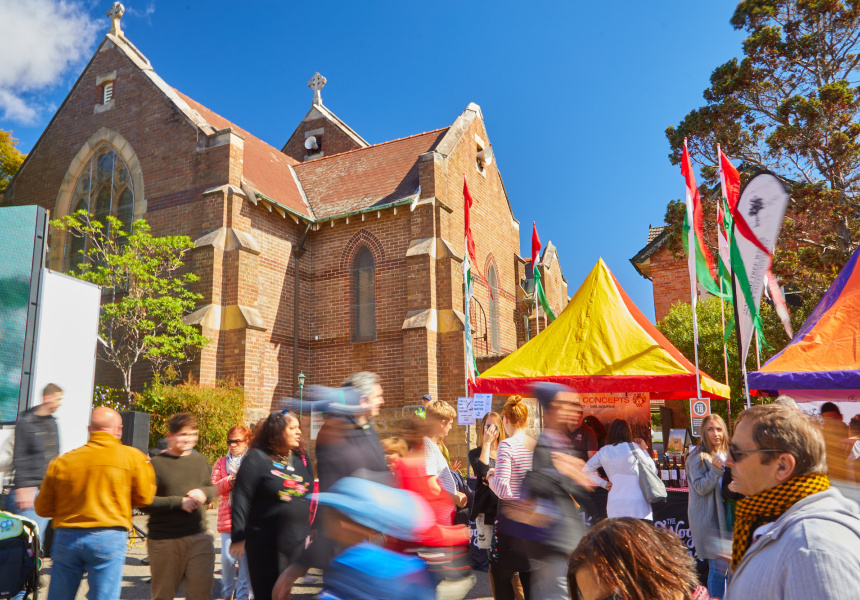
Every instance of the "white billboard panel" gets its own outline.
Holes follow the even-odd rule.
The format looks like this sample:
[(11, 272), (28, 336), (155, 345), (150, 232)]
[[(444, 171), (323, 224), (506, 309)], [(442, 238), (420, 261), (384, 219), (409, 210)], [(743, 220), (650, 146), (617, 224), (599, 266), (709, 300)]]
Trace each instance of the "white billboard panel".
[(41, 403), (41, 390), (51, 382), (63, 389), (64, 397), (62, 405), (54, 415), (58, 420), (60, 452), (64, 453), (85, 444), (88, 438), (87, 430), (92, 404), (101, 291), (98, 286), (44, 268), (41, 275), (40, 297), (36, 335), (31, 407)]

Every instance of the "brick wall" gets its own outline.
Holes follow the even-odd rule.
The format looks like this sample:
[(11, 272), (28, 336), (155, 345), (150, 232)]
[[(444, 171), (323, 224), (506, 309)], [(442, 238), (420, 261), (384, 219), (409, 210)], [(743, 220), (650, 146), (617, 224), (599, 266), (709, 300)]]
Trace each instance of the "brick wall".
[(330, 156), (361, 147), (353, 138), (348, 135), (335, 123), (325, 118), (319, 118), (306, 121), (302, 121), (284, 146), (282, 152), (300, 162), (304, 162), (309, 152), (304, 146), (306, 138), (305, 133), (322, 128), (324, 132), (316, 137), (321, 143), (320, 149), (313, 152), (323, 151), (324, 156)]
[(655, 309), (655, 316), (657, 321), (662, 320), (669, 312), (672, 305), (678, 302), (690, 302), (690, 282), (688, 266), (685, 260), (674, 257), (665, 245), (651, 256), (650, 260)]

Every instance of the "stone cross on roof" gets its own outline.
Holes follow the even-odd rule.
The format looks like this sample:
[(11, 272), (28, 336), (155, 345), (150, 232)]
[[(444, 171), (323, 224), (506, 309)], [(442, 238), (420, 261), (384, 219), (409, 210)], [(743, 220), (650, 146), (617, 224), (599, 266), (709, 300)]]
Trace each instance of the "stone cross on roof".
[(122, 33), (120, 22), (125, 10), (124, 5), (119, 2), (115, 2), (106, 14), (111, 20), (111, 30), (108, 32), (119, 37)]
[(322, 105), (321, 94), (321, 90), (327, 82), (326, 78), (317, 71), (315, 74), (307, 84), (314, 92), (313, 104), (318, 105)]

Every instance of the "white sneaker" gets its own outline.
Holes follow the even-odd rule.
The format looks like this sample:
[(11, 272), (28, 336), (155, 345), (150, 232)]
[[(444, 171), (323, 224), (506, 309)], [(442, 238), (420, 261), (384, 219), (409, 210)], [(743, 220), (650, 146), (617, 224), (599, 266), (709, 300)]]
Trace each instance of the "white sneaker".
[(446, 579), (437, 585), (436, 600), (463, 600), (476, 583), (477, 579), (474, 575), (469, 575), (468, 577), (456, 580)]

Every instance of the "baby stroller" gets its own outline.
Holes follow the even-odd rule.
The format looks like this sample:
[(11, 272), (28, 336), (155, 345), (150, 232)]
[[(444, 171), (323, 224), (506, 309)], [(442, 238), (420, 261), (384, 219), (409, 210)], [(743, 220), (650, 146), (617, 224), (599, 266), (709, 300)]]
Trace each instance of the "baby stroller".
[(38, 581), (40, 562), (40, 544), (37, 525), (32, 521), (19, 515), (0, 511), (0, 599), (12, 598), (24, 590), (24, 598), (38, 599)]

